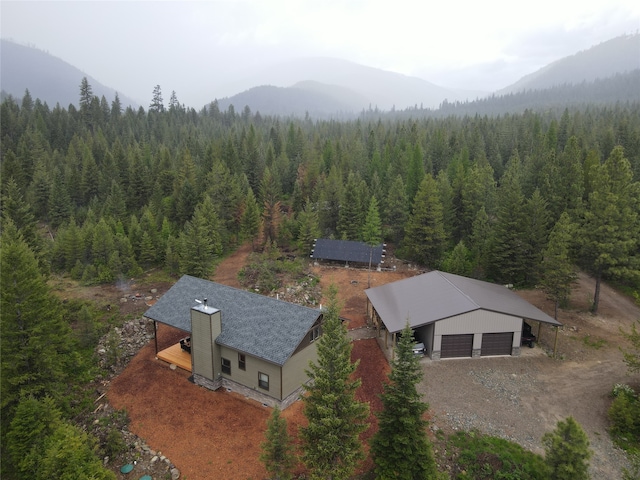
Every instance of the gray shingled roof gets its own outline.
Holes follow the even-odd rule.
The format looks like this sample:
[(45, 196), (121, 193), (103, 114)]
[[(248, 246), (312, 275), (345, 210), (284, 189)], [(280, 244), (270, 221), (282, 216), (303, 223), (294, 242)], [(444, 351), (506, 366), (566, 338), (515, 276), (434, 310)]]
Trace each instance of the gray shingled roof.
[(504, 286), (439, 271), (434, 271), (424, 274), (365, 290), (367, 296), (390, 332), (397, 332), (403, 329), (408, 319), (411, 326), (416, 327), (465, 313), (480, 309), (502, 313), (555, 325), (561, 324)]
[(278, 365), (283, 365), (293, 353), (320, 315), (319, 310), (293, 304), (190, 276), (185, 275), (150, 308), (144, 313), (147, 318), (169, 325), (187, 332), (191, 332), (190, 309), (198, 305), (195, 299), (202, 300), (206, 298), (209, 306), (220, 310), (222, 319), (222, 334), (217, 338), (216, 343), (268, 361)]
[(370, 260), (372, 265), (377, 265), (382, 263), (382, 257), (384, 248), (382, 244), (375, 246), (372, 248), (364, 242), (343, 240), (323, 239), (317, 239), (315, 243), (311, 258), (326, 260), (341, 261), (348, 261), (368, 264)]

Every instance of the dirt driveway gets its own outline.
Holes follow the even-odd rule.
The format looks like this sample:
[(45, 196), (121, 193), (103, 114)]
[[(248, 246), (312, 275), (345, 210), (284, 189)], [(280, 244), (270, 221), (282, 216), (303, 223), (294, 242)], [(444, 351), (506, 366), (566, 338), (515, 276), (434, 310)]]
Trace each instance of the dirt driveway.
[[(542, 329), (542, 347), (524, 348), (521, 357), (433, 361), (422, 359), (426, 379), (421, 388), (431, 406), (432, 428), (446, 431), (477, 429), (486, 433), (511, 439), (536, 452), (541, 452), (540, 437), (560, 419), (572, 414), (588, 433), (595, 454), (591, 463), (594, 478), (619, 478), (624, 455), (611, 444), (607, 432), (608, 393), (614, 383), (639, 381), (627, 376), (618, 347), (621, 341), (618, 327), (628, 328), (640, 314), (640, 309), (626, 298), (603, 285), (600, 315), (586, 314), (594, 287), (588, 277), (581, 276), (572, 296), (570, 310), (562, 311), (559, 320), (566, 325), (559, 335), (557, 360), (548, 355), (554, 340), (552, 329)], [(212, 392), (189, 383), (187, 374), (171, 370), (161, 361), (155, 360), (152, 343), (143, 348), (121, 375), (112, 382), (107, 396), (114, 407), (126, 409), (131, 420), (130, 429), (145, 440), (154, 450), (162, 450), (189, 480), (215, 478), (241, 479), (265, 477), (266, 473), (258, 458), (268, 412), (264, 407), (231, 392)], [(361, 328), (365, 323), (366, 289), (420, 273), (403, 267), (396, 271), (374, 272), (350, 268), (317, 266), (312, 269), (321, 279), (321, 286), (337, 283), (343, 307), (341, 314), (348, 319), (349, 329)], [(380, 410), (379, 394), (388, 370), (388, 365), (374, 338), (354, 341), (353, 358), (361, 361), (357, 373), (364, 381), (358, 398), (370, 402), (372, 411)], [(245, 247), (223, 262), (216, 271), (215, 281), (238, 287), (237, 272), (245, 263), (250, 249)], [(283, 412), (293, 436), (305, 421), (300, 401)], [(552, 314), (552, 307), (539, 291), (517, 292), (544, 311)], [(168, 329), (160, 331), (161, 343), (177, 341), (181, 333)], [(362, 437), (364, 441), (376, 431), (376, 418), (371, 415), (372, 428)]]

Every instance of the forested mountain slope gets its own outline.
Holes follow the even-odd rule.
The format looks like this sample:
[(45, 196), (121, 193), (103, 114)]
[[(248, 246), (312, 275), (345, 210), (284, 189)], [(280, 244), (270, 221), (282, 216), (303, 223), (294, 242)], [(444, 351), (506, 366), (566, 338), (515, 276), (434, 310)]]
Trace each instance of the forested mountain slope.
[[(4, 93), (20, 100), (28, 88), (33, 99), (38, 98), (52, 107), (57, 103), (66, 108), (71, 104), (78, 106), (78, 92), (79, 80), (86, 75), (93, 88), (93, 92), (100, 99), (103, 95), (109, 103), (114, 100), (116, 94), (115, 90), (100, 83), (80, 70), (61, 59), (41, 50), (2, 39), (0, 45), (0, 84)], [(119, 97), (123, 105), (137, 107), (136, 103), (120, 92)]]
[(640, 69), (640, 33), (635, 33), (614, 38), (568, 57), (556, 61), (524, 77), (516, 83), (495, 93), (500, 95), (519, 92), (525, 90), (540, 90), (568, 84), (580, 84), (584, 82), (591, 82)]

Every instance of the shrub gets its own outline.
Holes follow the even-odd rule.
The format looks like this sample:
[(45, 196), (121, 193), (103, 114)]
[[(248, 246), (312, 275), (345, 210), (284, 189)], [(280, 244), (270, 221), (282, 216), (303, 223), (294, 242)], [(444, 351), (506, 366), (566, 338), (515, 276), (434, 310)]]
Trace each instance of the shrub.
[(450, 446), (458, 450), (457, 468), (458, 472), (454, 474), (453, 478), (461, 480), (497, 479), (510, 480), (542, 480), (547, 478), (545, 465), (542, 457), (526, 450), (518, 444), (500, 438), (483, 435), (476, 431), (470, 432), (458, 432), (450, 438)]
[(612, 423), (610, 433), (613, 440), (618, 446), (632, 453), (636, 453), (640, 452), (640, 400), (632, 388), (627, 385), (615, 385), (612, 392), (614, 399), (609, 409), (608, 414)]

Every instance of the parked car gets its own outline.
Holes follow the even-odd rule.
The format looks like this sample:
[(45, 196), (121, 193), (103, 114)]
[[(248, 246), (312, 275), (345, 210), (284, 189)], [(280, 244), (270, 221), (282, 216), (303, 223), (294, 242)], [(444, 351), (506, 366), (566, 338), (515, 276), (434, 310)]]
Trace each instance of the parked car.
[(531, 348), (533, 348), (535, 343), (537, 339), (535, 335), (534, 336), (532, 332), (532, 328), (527, 322), (523, 322), (523, 328), (521, 338), (521, 345), (527, 345)]
[(426, 352), (426, 349), (424, 343), (415, 343), (412, 350), (413, 350), (413, 354), (417, 356), (424, 356)]

